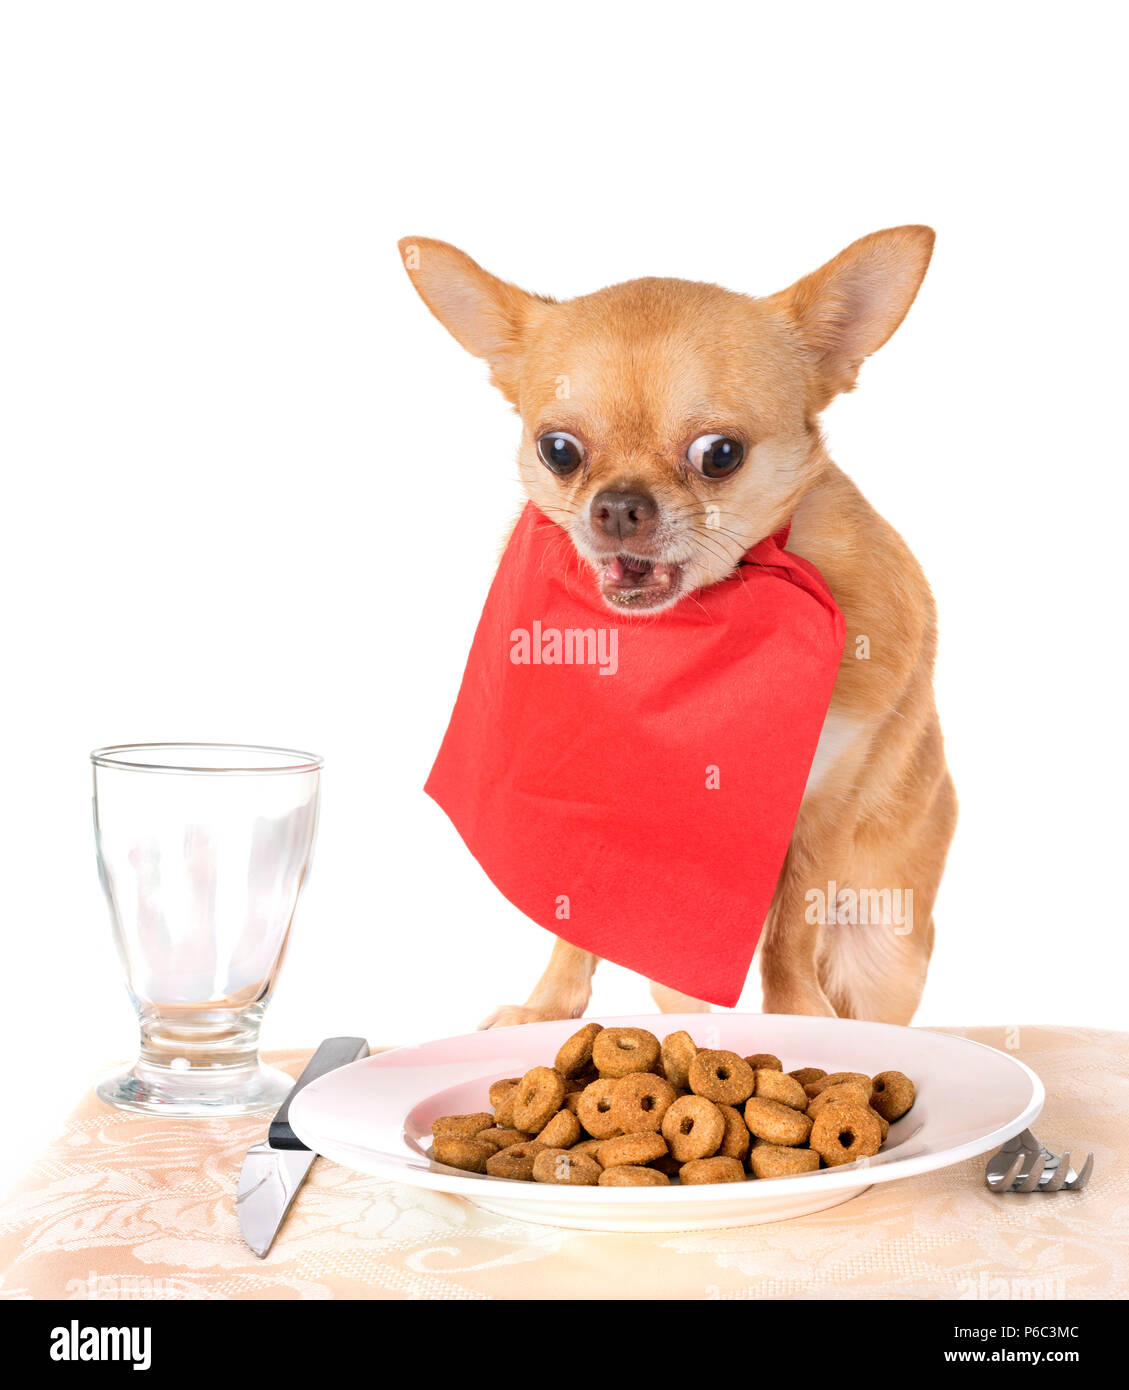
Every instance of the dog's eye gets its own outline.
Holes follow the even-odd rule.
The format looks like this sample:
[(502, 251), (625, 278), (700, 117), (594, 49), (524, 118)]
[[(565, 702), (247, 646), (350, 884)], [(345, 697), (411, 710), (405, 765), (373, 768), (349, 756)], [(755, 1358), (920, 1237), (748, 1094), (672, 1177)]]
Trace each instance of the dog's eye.
[(561, 432), (552, 432), (539, 438), (537, 442), (538, 453), (543, 463), (557, 476), (564, 476), (573, 472), (583, 460), (584, 455), (583, 446), (571, 435)]
[(695, 440), (690, 446), (687, 455), (688, 462), (705, 477), (712, 479), (727, 477), (737, 470), (744, 458), (744, 446), (736, 440), (718, 435), (704, 435)]

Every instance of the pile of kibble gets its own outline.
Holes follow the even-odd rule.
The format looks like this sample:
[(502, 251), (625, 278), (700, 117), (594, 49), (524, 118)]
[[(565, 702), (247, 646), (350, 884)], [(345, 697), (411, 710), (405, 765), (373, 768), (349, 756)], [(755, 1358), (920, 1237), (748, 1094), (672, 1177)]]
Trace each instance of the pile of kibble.
[(685, 1185), (788, 1176), (862, 1160), (879, 1153), (890, 1128), (914, 1104), (915, 1090), (910, 1078), (893, 1069), (874, 1075), (807, 1067), (785, 1073), (777, 1056), (698, 1048), (686, 1031), (673, 1032), (661, 1041), (646, 1029), (608, 1027), (590, 1022), (562, 1045), (552, 1067), (536, 1066), (522, 1077), (497, 1080), (489, 1088), (490, 1111), (442, 1117), (432, 1124), (434, 1161), (459, 1169), (500, 1178), (570, 1185), (665, 1186), (675, 1177)]

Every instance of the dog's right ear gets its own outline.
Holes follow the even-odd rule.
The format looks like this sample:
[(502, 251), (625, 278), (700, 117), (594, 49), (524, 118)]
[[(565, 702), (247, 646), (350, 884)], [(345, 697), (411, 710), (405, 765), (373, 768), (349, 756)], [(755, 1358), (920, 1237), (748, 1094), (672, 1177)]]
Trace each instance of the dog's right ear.
[(488, 273), (464, 252), (445, 242), (419, 237), (405, 237), (398, 242), (401, 256), (413, 284), (430, 311), (468, 352), (489, 362), (493, 382), (512, 403), (516, 404), (517, 380), (523, 337), (534, 306), (548, 302)]

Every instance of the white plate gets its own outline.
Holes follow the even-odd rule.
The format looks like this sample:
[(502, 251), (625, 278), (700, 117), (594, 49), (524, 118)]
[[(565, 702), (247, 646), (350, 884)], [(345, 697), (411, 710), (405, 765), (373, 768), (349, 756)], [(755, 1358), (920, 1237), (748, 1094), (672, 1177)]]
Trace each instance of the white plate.
[(913, 1078), (918, 1093), (914, 1108), (892, 1127), (882, 1153), (868, 1161), (791, 1177), (724, 1184), (661, 1188), (565, 1187), (468, 1174), (430, 1160), (430, 1126), (437, 1116), (488, 1109), (488, 1084), (551, 1063), (560, 1044), (580, 1026), (576, 1021), (548, 1022), (474, 1033), (381, 1053), (319, 1078), (295, 1096), (288, 1118), (307, 1147), (357, 1171), (391, 1181), (457, 1194), (496, 1214), (537, 1223), (593, 1230), (632, 1231), (698, 1230), (771, 1222), (828, 1208), (859, 1194), (871, 1185), (937, 1169), (994, 1149), (1030, 1124), (1042, 1108), (1045, 1091), (1036, 1075), (1017, 1059), (982, 1045), (941, 1033), (841, 1019), (719, 1013), (625, 1016), (599, 1020), (607, 1025), (644, 1027), (660, 1036), (684, 1028), (701, 1046), (778, 1054), (787, 1069), (809, 1066), (869, 1073), (897, 1069)]

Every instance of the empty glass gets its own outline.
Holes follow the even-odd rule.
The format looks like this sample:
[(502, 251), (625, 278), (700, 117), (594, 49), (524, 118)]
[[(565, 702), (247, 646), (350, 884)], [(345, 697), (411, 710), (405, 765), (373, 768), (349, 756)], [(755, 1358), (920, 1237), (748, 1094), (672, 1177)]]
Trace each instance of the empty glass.
[(138, 744), (94, 750), (94, 814), (99, 870), (129, 991), (140, 1020), (140, 1056), (133, 1066), (99, 1083), (98, 1094), (113, 1105), (166, 1114), (231, 1115), (280, 1105), (292, 1083), (289, 1077), (259, 1063), (259, 1027), (279, 970), (298, 898), (310, 864), (318, 815), (321, 758), (294, 750), (225, 744)]

